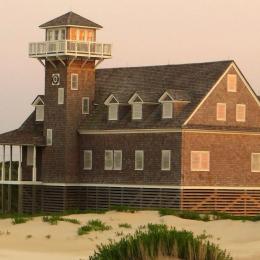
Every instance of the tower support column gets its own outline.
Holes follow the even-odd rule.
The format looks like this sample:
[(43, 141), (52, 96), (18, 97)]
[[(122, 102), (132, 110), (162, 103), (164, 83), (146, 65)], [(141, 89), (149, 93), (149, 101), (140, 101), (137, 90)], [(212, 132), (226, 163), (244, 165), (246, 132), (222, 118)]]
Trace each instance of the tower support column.
[(3, 145), (2, 148), (2, 171), (1, 180), (4, 181), (5, 181), (5, 145)]
[(22, 147), (20, 144), (19, 149), (19, 155), (18, 170), (18, 181), (22, 181), (22, 163), (21, 165), (22, 161)]

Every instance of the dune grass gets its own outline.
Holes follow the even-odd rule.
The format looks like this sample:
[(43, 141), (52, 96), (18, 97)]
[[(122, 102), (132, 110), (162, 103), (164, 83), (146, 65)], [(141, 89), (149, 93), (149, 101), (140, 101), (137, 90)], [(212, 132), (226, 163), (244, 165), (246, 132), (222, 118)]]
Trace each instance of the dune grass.
[(125, 228), (128, 229), (133, 227), (129, 224), (127, 223), (126, 223), (122, 223), (118, 224), (118, 227), (121, 228)]
[(129, 235), (123, 238), (118, 242), (111, 241), (108, 245), (104, 245), (98, 246), (98, 250), (88, 259), (93, 260), (125, 260), (132, 259), (139, 260), (172, 259), (195, 260), (231, 260), (232, 258), (227, 252), (222, 250), (216, 245), (198, 236), (194, 236), (192, 232), (184, 231), (178, 231), (175, 229), (168, 229), (166, 225), (155, 225), (149, 224), (147, 231), (138, 231), (133, 235)]
[(20, 215), (17, 215), (13, 216), (12, 220), (12, 224), (14, 225), (21, 224), (28, 222), (30, 220), (32, 220), (32, 217), (29, 217)]
[(80, 224), (80, 221), (76, 219), (69, 218), (65, 218), (58, 215), (54, 215), (50, 216), (43, 216), (42, 218), (43, 222), (46, 222), (52, 225), (57, 225), (59, 221), (68, 222), (74, 224)]
[(93, 231), (104, 231), (112, 229), (112, 227), (107, 225), (101, 221), (97, 219), (93, 220), (88, 221), (87, 225), (81, 226), (78, 230), (78, 235), (84, 235), (89, 233)]

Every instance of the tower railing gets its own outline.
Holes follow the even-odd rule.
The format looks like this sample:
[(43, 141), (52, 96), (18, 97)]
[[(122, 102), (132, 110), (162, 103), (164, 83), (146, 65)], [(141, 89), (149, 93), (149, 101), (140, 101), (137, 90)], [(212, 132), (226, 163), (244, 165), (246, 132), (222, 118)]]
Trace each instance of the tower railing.
[(61, 41), (49, 41), (30, 43), (29, 46), (29, 57), (36, 58), (46, 57), (51, 56), (74, 55), (75, 56), (84, 56), (102, 58), (111, 58), (112, 54), (112, 45), (108, 44), (92, 42), (75, 41), (69, 40), (63, 40)]

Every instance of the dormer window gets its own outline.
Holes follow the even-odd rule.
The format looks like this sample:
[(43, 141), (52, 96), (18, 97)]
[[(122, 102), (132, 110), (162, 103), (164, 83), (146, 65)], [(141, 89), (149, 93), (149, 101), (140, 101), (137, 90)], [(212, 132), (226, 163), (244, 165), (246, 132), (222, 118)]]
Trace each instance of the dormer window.
[(166, 92), (160, 97), (159, 101), (162, 105), (162, 118), (164, 119), (168, 119), (173, 117), (173, 102), (174, 100), (172, 96), (167, 92)]
[(131, 99), (127, 102), (132, 106), (132, 119), (134, 120), (138, 120), (142, 119), (143, 115), (142, 111), (143, 107), (143, 101), (140, 96), (136, 93), (130, 98)]
[(113, 96), (115, 95), (110, 95), (106, 100), (104, 104), (108, 107), (108, 119), (109, 121), (113, 121), (118, 120), (118, 114), (119, 104), (118, 100)]
[(40, 122), (44, 121), (44, 99), (43, 101), (44, 96), (38, 96), (33, 102), (32, 104), (35, 108), (35, 121)]

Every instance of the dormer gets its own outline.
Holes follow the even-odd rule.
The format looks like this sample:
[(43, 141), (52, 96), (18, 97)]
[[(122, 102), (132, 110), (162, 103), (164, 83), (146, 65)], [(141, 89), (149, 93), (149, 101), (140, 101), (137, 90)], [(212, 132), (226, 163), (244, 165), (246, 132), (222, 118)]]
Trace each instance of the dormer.
[(105, 101), (104, 103), (108, 108), (108, 119), (109, 121), (113, 121), (118, 120), (118, 114), (119, 102), (115, 97), (115, 96), (111, 94)]
[(132, 107), (132, 120), (138, 120), (142, 119), (142, 116), (143, 112), (142, 114), (143, 107), (142, 107), (144, 102), (143, 101), (141, 97), (136, 93), (129, 99), (128, 104), (130, 104)]
[(38, 122), (43, 122), (44, 120), (44, 97), (43, 95), (39, 95), (39, 97), (38, 95), (34, 101), (33, 100), (32, 106), (36, 107), (35, 108), (35, 121)]
[(160, 98), (159, 101), (162, 105), (162, 118), (164, 119), (168, 119), (173, 117), (173, 102), (174, 100), (172, 96), (166, 91)]

